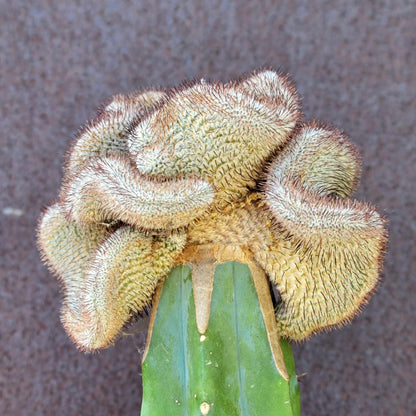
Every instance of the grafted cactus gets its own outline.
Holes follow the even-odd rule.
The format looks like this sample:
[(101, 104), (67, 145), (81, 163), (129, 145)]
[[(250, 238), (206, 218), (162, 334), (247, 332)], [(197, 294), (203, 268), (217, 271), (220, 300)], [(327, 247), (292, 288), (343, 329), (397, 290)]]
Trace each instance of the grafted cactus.
[[(372, 206), (349, 198), (359, 182), (360, 163), (357, 151), (342, 132), (315, 122), (302, 122), (300, 104), (295, 89), (288, 78), (270, 70), (255, 73), (240, 81), (223, 84), (202, 81), (176, 89), (115, 97), (101, 112), (98, 118), (82, 131), (71, 151), (59, 200), (42, 217), (39, 229), (39, 242), (43, 257), (63, 282), (65, 295), (62, 319), (66, 329), (79, 348), (86, 350), (103, 348), (113, 343), (123, 325), (150, 303), (156, 287), (174, 266), (189, 262), (195, 247), (208, 246), (215, 252), (224, 247), (239, 247), (245, 258), (228, 258), (259, 265), (276, 286), (281, 298), (276, 309), (276, 323), (281, 336), (300, 341), (321, 330), (345, 323), (358, 313), (376, 285), (386, 239), (384, 221)], [(204, 333), (209, 323), (211, 283), (206, 286), (193, 285), (199, 333)]]

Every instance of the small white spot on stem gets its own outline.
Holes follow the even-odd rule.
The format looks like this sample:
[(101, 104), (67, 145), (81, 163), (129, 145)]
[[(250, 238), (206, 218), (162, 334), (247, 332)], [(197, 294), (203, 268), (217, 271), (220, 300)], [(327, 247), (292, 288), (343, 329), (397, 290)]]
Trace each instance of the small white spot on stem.
[(201, 335), (200, 338), (200, 342), (204, 342), (206, 340), (206, 336), (205, 335)]
[(203, 415), (207, 415), (210, 409), (210, 405), (206, 402), (203, 402), (200, 406), (200, 410), (202, 414)]

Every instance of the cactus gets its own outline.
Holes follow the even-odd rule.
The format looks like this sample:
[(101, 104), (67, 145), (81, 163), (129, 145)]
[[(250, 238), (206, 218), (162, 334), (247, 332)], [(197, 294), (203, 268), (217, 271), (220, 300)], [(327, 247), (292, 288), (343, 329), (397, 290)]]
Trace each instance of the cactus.
[[(82, 130), (70, 153), (58, 202), (45, 212), (40, 221), (38, 239), (43, 258), (63, 283), (65, 296), (62, 317), (64, 327), (79, 348), (88, 351), (107, 347), (115, 341), (123, 326), (151, 303), (156, 288), (174, 267), (189, 262), (188, 254), (200, 246), (244, 248), (246, 263), (258, 264), (281, 294), (276, 309), (277, 331), (287, 339), (302, 340), (319, 331), (344, 324), (357, 314), (368, 299), (377, 283), (387, 237), (383, 219), (371, 205), (350, 199), (360, 176), (360, 160), (356, 148), (341, 131), (313, 122), (302, 122), (300, 101), (293, 85), (287, 77), (270, 70), (252, 73), (247, 78), (225, 84), (202, 81), (165, 91), (151, 91), (116, 97), (100, 111), (98, 118)], [(200, 333), (207, 329), (211, 299), (208, 291), (194, 292), (197, 312), (196, 323)]]
[[(158, 291), (155, 297), (147, 348), (144, 357), (142, 370), (144, 385), (141, 415), (181, 415), (187, 414), (232, 415), (295, 416), (300, 414), (299, 391), (291, 353), (287, 343), (281, 339), (284, 348), (280, 348), (267, 280), (258, 266), (234, 261), (226, 261), (217, 265), (214, 271), (212, 297), (210, 304), (209, 322), (201, 335), (197, 317), (201, 303), (197, 303), (195, 287), (198, 283), (198, 269), (201, 265), (181, 266), (175, 268)], [(199, 253), (198, 259), (204, 261)]]

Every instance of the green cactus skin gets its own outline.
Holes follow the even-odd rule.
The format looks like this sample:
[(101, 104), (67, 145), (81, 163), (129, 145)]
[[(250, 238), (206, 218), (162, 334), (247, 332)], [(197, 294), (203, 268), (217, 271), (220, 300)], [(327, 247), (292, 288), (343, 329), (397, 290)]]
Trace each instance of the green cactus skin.
[[(285, 365), (289, 371), (284, 378), (276, 367), (272, 356), (266, 328), (252, 275), (248, 266), (239, 262), (231, 261), (216, 265), (208, 328), (203, 335), (197, 330), (191, 268), (185, 265), (176, 267), (165, 281), (154, 307), (147, 351), (142, 365), (143, 389), (142, 416), (224, 415), (231, 416), (243, 415), (286, 416), (300, 415), (299, 391), (290, 347), (287, 341), (282, 341)], [(280, 338), (276, 332), (271, 337)]]

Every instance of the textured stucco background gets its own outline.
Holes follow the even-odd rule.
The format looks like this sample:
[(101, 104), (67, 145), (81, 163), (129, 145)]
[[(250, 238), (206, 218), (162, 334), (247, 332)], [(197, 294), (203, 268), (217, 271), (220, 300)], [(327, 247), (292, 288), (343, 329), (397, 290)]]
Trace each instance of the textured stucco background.
[(80, 125), (93, 116), (96, 106), (113, 94), (151, 86), (170, 86), (190, 78), (227, 80), (267, 64), (291, 73), (303, 98), (306, 119), (316, 118), (342, 128), (359, 146), (363, 155), (363, 175), (357, 198), (374, 202), (389, 219), (390, 241), (381, 284), (363, 314), (345, 329), (314, 337), (310, 342), (294, 347), (298, 374), (304, 374), (300, 380), (303, 415), (416, 415), (416, 331), (415, 327), (416, 271), (416, 213), (415, 209), (416, 169), (415, 105), (416, 101), (416, 3), (412, 0), (284, 1), (181, 1), (177, 0), (149, 1), (8, 1), (0, 0), (0, 251), (0, 415), (136, 415), (140, 405), (140, 352), (145, 342), (145, 324), (136, 326), (112, 348), (95, 355), (87, 355), (75, 350), (59, 323), (60, 292), (58, 283), (41, 263), (35, 245), (35, 230), (39, 213), (56, 198), (66, 149)]

